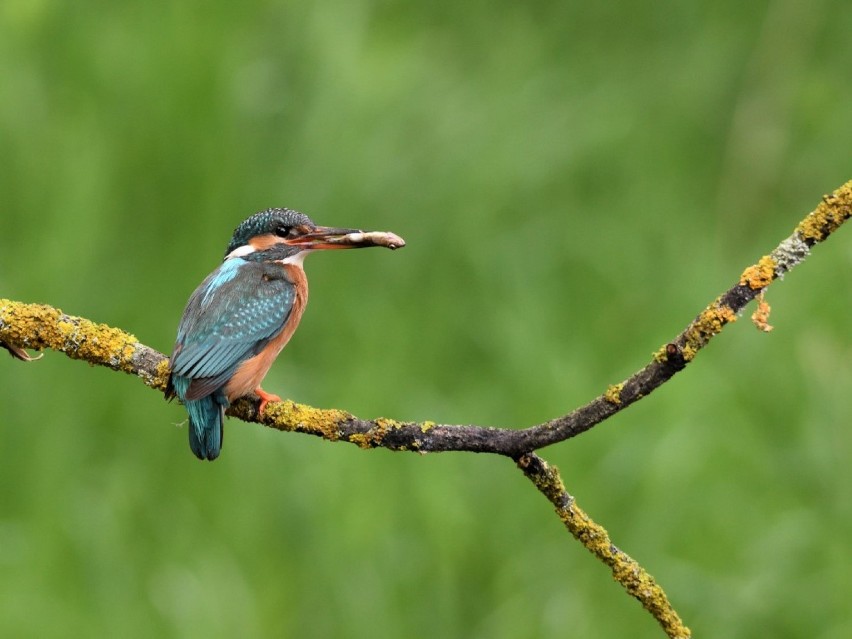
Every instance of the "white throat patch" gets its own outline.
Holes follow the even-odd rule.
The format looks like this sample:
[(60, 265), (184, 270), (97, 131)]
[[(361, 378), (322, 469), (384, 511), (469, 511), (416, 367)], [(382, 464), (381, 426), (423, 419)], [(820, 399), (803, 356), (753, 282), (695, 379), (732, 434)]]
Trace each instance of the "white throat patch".
[[(311, 249), (304, 249), (295, 254), (281, 260), (275, 260), (282, 264), (291, 264), (296, 266), (303, 267), (303, 262), (305, 258), (311, 252)], [(246, 256), (256, 252), (256, 248), (250, 244), (246, 244), (235, 249), (225, 257), (223, 261)]]
[(309, 249), (305, 249), (280, 261), (280, 263), (285, 264), (289, 264), (297, 266), (303, 269), (303, 264), (305, 257), (312, 251)]
[(256, 252), (256, 248), (249, 244), (246, 244), (235, 249), (225, 257), (225, 261), (226, 260), (238, 257), (242, 257), (250, 254)]

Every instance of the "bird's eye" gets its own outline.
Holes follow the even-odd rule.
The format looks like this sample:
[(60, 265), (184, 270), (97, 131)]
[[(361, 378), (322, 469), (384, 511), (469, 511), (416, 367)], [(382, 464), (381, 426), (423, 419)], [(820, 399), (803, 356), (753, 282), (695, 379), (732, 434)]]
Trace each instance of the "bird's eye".
[(279, 226), (274, 231), (275, 235), (279, 237), (285, 238), (289, 236), (292, 227), (284, 226)]

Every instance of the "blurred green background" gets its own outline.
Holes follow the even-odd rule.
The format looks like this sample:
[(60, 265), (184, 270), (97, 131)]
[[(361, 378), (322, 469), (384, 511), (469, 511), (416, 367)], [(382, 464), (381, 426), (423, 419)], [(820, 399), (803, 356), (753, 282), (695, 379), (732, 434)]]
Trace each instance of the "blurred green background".
[[(521, 427), (563, 414), (632, 373), (755, 260), (787, 235), (820, 196), (851, 178), (850, 14), (844, 1), (663, 3), (511, 2), (77, 2), (5, 0), (0, 5), (0, 296), (47, 304), (131, 331), (145, 343), (168, 353), (186, 297), (219, 260), (235, 225), (250, 213), (273, 205), (300, 208), (323, 224), (394, 230), (409, 241), (406, 250), (339, 253), (309, 259), (312, 299), (301, 327), (265, 382), (266, 389), (312, 405), (344, 408), (362, 416)], [(546, 502), (505, 459), (467, 454), (416, 455), (359, 449), (228, 421), (223, 458), (212, 464), (196, 462), (188, 449), (183, 410), (128, 377), (49, 353), (34, 365), (0, 357), (0, 635), (12, 637), (660, 637), (660, 628), (563, 529)], [(851, 230), (844, 229), (769, 294), (776, 331), (764, 336), (744, 317), (662, 390), (582, 437), (545, 450), (582, 506), (661, 582), (695, 635), (710, 637), (850, 637), (852, 586), (852, 439)]]

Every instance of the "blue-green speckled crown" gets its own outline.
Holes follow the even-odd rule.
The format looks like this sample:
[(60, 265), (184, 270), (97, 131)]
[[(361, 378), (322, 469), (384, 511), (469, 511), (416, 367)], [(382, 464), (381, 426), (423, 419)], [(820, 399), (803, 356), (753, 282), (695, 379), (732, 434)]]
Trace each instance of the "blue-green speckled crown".
[(247, 244), (251, 238), (261, 235), (270, 234), (285, 236), (291, 227), (304, 225), (311, 227), (316, 226), (307, 215), (291, 209), (281, 208), (271, 208), (255, 214), (246, 219), (235, 229), (225, 253), (226, 256), (236, 249)]

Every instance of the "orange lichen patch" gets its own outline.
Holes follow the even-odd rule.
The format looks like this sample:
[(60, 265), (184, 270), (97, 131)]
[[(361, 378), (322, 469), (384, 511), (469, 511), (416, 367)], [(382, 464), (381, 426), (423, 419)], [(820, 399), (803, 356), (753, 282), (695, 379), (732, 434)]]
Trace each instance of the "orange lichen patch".
[(852, 181), (849, 181), (829, 195), (824, 196), (821, 204), (797, 226), (796, 231), (805, 241), (811, 244), (823, 241), (841, 225), (852, 216)]
[(751, 316), (751, 320), (758, 329), (764, 332), (768, 332), (772, 331), (774, 327), (767, 322), (771, 311), (771, 306), (765, 299), (763, 291), (761, 292), (757, 298), (757, 308)]
[(685, 343), (682, 351), (685, 362), (691, 361), (700, 349), (706, 345), (712, 337), (719, 333), (726, 324), (736, 321), (736, 314), (729, 306), (722, 304), (717, 300), (703, 311), (689, 327), (685, 333)]
[(624, 387), (624, 383), (619, 383), (621, 384), (610, 385), (605, 393), (604, 392), (603, 398), (608, 402), (612, 404), (617, 406), (621, 405), (622, 401), (620, 395)]
[(761, 258), (758, 263), (747, 268), (742, 274), (739, 281), (739, 285), (748, 286), (754, 290), (762, 289), (769, 285), (776, 277), (776, 261), (771, 257), (767, 255)]
[(138, 341), (135, 336), (104, 324), (98, 324), (86, 319), (65, 315), (59, 310), (48, 305), (28, 304), (0, 299), (0, 339), (21, 348), (29, 348), (40, 350), (46, 348), (66, 353), (71, 358), (84, 360), (93, 365), (97, 364), (130, 373), (134, 373), (132, 360)]

